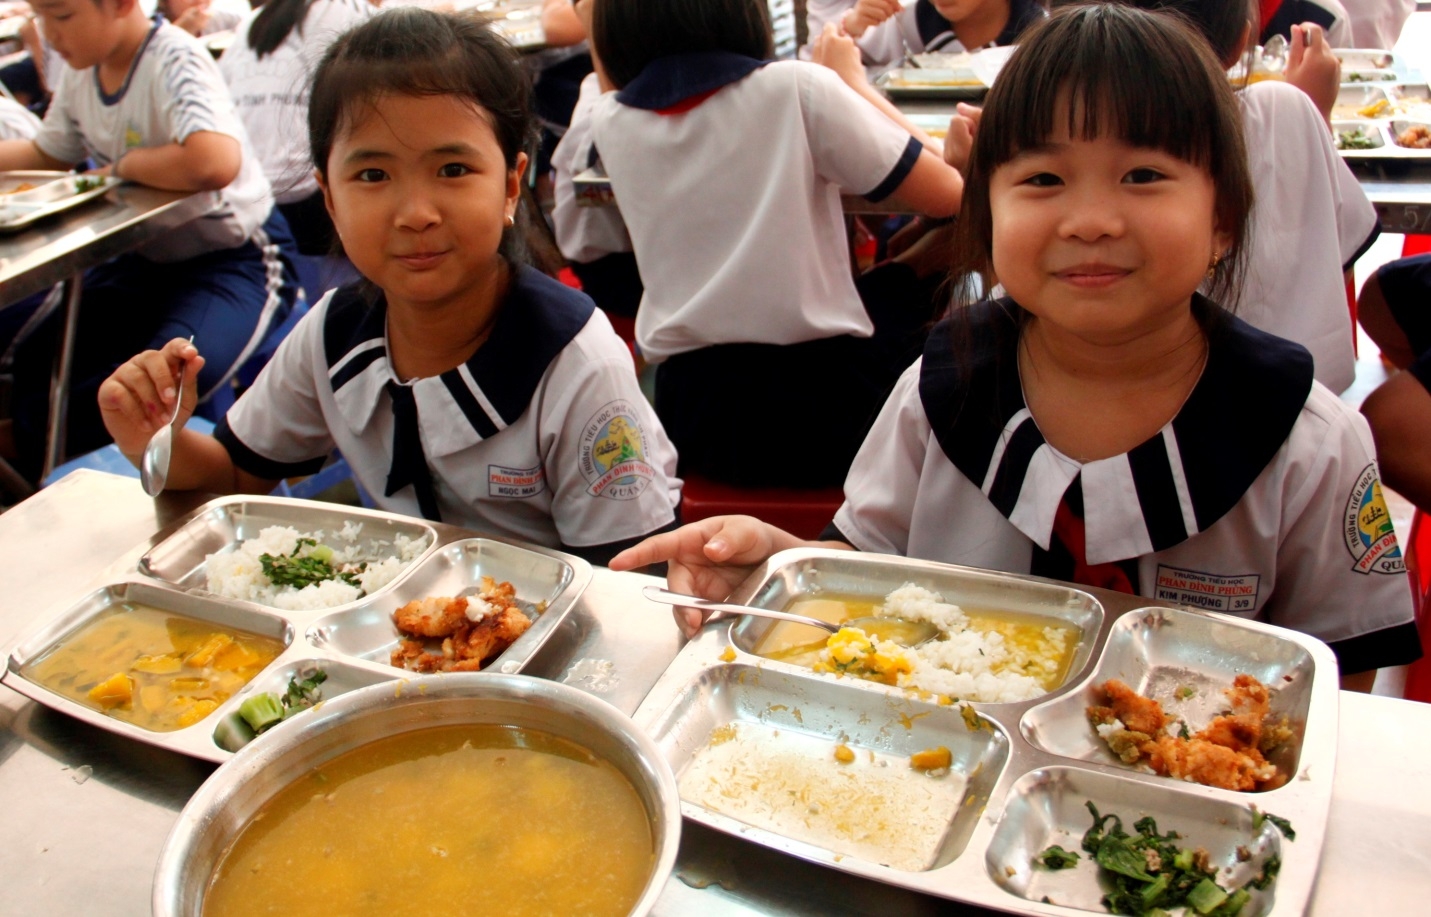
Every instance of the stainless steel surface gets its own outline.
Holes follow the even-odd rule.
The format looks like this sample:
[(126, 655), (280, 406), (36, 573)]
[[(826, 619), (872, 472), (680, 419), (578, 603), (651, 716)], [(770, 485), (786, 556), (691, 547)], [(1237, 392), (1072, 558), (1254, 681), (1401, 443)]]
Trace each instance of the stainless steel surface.
[(876, 77), (872, 84), (893, 100), (981, 100), (990, 88), (979, 80), (972, 69), (966, 68), (948, 70), (916, 67), (912, 68), (894, 68)]
[(98, 202), (35, 225), (22, 232), (0, 238), (0, 308), (52, 286), (80, 272), (133, 249), (207, 212), (215, 204), (213, 195), (166, 191), (123, 183), (109, 190)]
[[(120, 184), (120, 180), (106, 176), (60, 173), (59, 177), (53, 178), (32, 189), (0, 196), (0, 234), (17, 232), (102, 196)], [(8, 179), (55, 174), (41, 172), (0, 172), (0, 182)]]
[(739, 605), (712, 601), (695, 596), (671, 592), (656, 586), (647, 586), (641, 591), (645, 598), (659, 603), (739, 616), (747, 615), (811, 626), (833, 633), (837, 632), (841, 625), (820, 619), (757, 606)]
[(520, 676), (464, 673), (362, 688), (325, 703), (301, 719), (282, 723), (214, 773), (184, 807), (166, 842), (154, 875), (153, 912), (156, 917), (199, 917), (208, 883), (225, 850), (269, 799), (314, 768), (377, 739), (440, 726), (483, 724), (510, 725), (544, 732), (574, 741), (617, 768), (636, 790), (647, 812), (654, 848), (650, 877), (630, 912), (633, 917), (649, 914), (675, 862), (681, 833), (679, 798), (672, 773), (654, 744), (622, 712), (584, 692), (555, 682)]
[(170, 463), (173, 433), (173, 425), (177, 420), (182, 404), (182, 394), (187, 360), (180, 364), (177, 384), (174, 410), (169, 421), (154, 434), (146, 445), (142, 454), (139, 470), (142, 487), (148, 496), (156, 496), (164, 490)]
[[(214, 765), (128, 740), (46, 708), (0, 685), (0, 811), (6, 815), (0, 838), (0, 913), (141, 917), (150, 913), (151, 880), (164, 838)], [(1424, 912), (1431, 861), (1431, 705), (1342, 692), (1332, 801), (1316, 887), (1307, 913), (1313, 917), (1420, 917)], [(32, 624), (39, 611), (72, 601), (94, 584), (133, 569), (157, 533), (203, 502), (201, 495), (167, 493), (152, 501), (134, 480), (85, 470), (74, 474), (0, 516), (0, 641), (7, 642)], [(993, 912), (825, 868), (687, 821), (676, 866), (652, 913), (664, 917), (890, 917), (988, 914)], [(574, 610), (524, 671), (594, 692), (628, 714), (635, 710), (683, 645), (664, 607), (645, 601), (639, 589), (659, 579), (598, 569)], [(1094, 592), (1113, 615), (1130, 599)]]
[[(1046, 836), (1080, 837), (1090, 823), (1079, 810), (1085, 798), (1131, 822), (1149, 813), (1188, 836), (1207, 840), (1214, 862), (1236, 865), (1236, 846), (1249, 845), (1260, 859), (1278, 852), (1284, 864), (1271, 894), (1255, 899), (1252, 914), (1301, 915), (1312, 891), (1328, 817), (1337, 737), (1336, 662), (1327, 646), (1305, 635), (1235, 618), (1153, 607), (1140, 597), (1090, 594), (1061, 585), (937, 564), (844, 551), (797, 549), (774, 555), (731, 595), (732, 602), (781, 607), (802, 596), (865, 596), (876, 600), (909, 581), (962, 606), (1040, 614), (1075, 624), (1083, 634), (1066, 682), (1044, 698), (1016, 703), (969, 704), (1002, 737), (1001, 755), (955, 755), (954, 769), (971, 777), (971, 790), (956, 818), (929, 869), (898, 869), (849, 854), (847, 838), (793, 841), (758, 818), (734, 818), (731, 806), (701, 806), (683, 791), (683, 810), (689, 820), (849, 873), (971, 904), (1029, 914), (1072, 915), (1065, 902), (1086, 902), (1096, 884), (1092, 868), (1032, 878), (1029, 845)], [(959, 711), (915, 699), (902, 689), (852, 678), (831, 679), (783, 662), (748, 655), (764, 622), (746, 621), (732, 627), (709, 626), (683, 650), (637, 711), (635, 721), (653, 734), (682, 780), (707, 747), (729, 741), (711, 732), (733, 720), (771, 725), (818, 739), (807, 760), (831, 761), (835, 743), (906, 755), (932, 745), (955, 746), (934, 736), (941, 717), (964, 730)], [(1222, 690), (1244, 671), (1278, 690), (1272, 713), (1286, 715), (1297, 738), (1271, 756), (1293, 779), (1278, 789), (1252, 794), (1184, 783), (1125, 766), (1095, 738), (1084, 711), (1105, 679), (1118, 677), (1200, 728), (1222, 707)], [(1223, 822), (1255, 804), (1293, 821), (1299, 841), (1282, 850), (1275, 840)], [(1240, 868), (1221, 877), (1228, 888), (1257, 874)], [(1186, 685), (1197, 694), (1180, 705), (1175, 692)], [(974, 778), (993, 779), (993, 785), (974, 792)], [(1037, 825), (1011, 821), (1041, 812)], [(1251, 820), (1243, 816), (1232, 825), (1247, 830)]]
[[(582, 559), (546, 549), (466, 536), (466, 531), (375, 511), (316, 502), (267, 497), (226, 497), (211, 501), (160, 533), (157, 545), (120, 573), (123, 577), (46, 616), (37, 614), (38, 625), (10, 648), (3, 683), (33, 699), (97, 727), (171, 751), (224, 762), (248, 740), (236, 717), (238, 706), (259, 691), (283, 692), (294, 673), (320, 667), (332, 677), (321, 686), (325, 700), (376, 682), (414, 676), (388, 663), (399, 638), (391, 617), (404, 603), (427, 596), (452, 595), (483, 576), (511, 582), (534, 624), (488, 666), (490, 672), (519, 673), (547, 639), (557, 632), (591, 577), (590, 566)], [(119, 601), (133, 601), (221, 626), (282, 639), (287, 649), (249, 683), (194, 725), (171, 732), (155, 732), (115, 719), (29, 680), (24, 669), (98, 613)], [(290, 610), (219, 596), (206, 590), (205, 556), (231, 550), (271, 525), (291, 526), (302, 532), (322, 532), (329, 546), (353, 545), (358, 558), (378, 559), (392, 554), (396, 538), (428, 539), (429, 545), (386, 586), (351, 603), (317, 610)], [(342, 533), (354, 523), (362, 527), (348, 539)]]

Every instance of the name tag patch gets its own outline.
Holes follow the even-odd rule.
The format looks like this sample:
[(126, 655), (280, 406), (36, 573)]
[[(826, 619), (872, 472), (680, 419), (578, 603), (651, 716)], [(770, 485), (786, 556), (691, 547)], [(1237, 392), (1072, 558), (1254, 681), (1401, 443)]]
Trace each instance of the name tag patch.
[(527, 469), (520, 469), (494, 465), (489, 465), (489, 497), (529, 498), (540, 494), (545, 488), (544, 471), (540, 465)]
[(1169, 601), (1196, 609), (1232, 613), (1250, 614), (1258, 607), (1259, 574), (1222, 575), (1179, 569), (1160, 564), (1157, 573), (1155, 597), (1160, 600)]

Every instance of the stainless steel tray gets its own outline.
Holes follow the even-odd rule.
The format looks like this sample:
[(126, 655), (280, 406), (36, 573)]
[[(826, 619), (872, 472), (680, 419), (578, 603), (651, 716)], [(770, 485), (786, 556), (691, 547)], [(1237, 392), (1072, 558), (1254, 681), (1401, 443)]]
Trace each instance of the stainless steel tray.
[[(0, 171), (0, 232), (14, 232), (25, 228), (40, 220), (80, 205), (103, 195), (122, 182), (114, 177), (49, 171)], [(21, 184), (32, 184), (36, 187), (22, 191), (6, 193), (7, 189)]]
[[(443, 674), (419, 675), (388, 665), (388, 653), (398, 644), (391, 613), (408, 601), (430, 595), (454, 595), (484, 575), (514, 583), (519, 604), (534, 617), (532, 626), (487, 668), (509, 674), (520, 672), (561, 624), (591, 580), (591, 566), (583, 559), (550, 549), (478, 536), (462, 529), (373, 510), (273, 497), (237, 496), (213, 500), (158, 534), (131, 575), (113, 577), (90, 588), (81, 598), (40, 616), (42, 623), (6, 649), (7, 665), (0, 681), (31, 699), (91, 724), (152, 745), (211, 761), (224, 761), (248, 741), (239, 727), (238, 705), (257, 692), (282, 693), (294, 675), (322, 668), (328, 676), (321, 689), (325, 698), (382, 681), (442, 678)], [(249, 683), (196, 724), (170, 732), (157, 732), (117, 720), (28, 679), (21, 670), (113, 603), (131, 601), (216, 624), (280, 639), (287, 648)], [(352, 603), (319, 610), (282, 610), (251, 602), (222, 597), (203, 589), (205, 555), (231, 549), (268, 525), (291, 525), (301, 531), (337, 531), (349, 522), (364, 526), (357, 543), (377, 551), (396, 534), (430, 536), (431, 544), (390, 584)]]
[(893, 100), (908, 99), (912, 100), (945, 99), (976, 100), (983, 98), (989, 88), (976, 74), (972, 68), (945, 69), (941, 68), (895, 67), (875, 77), (874, 85)]
[[(864, 595), (877, 600), (907, 581), (931, 589), (955, 604), (1041, 614), (1080, 628), (1084, 635), (1063, 685), (1041, 698), (1008, 704), (954, 704), (876, 683), (830, 675), (752, 655), (751, 650), (773, 623), (760, 619), (713, 623), (686, 646), (649, 694), (633, 718), (654, 738), (683, 783), (683, 814), (696, 822), (823, 865), (901, 887), (1012, 913), (1051, 915), (1103, 911), (1095, 869), (1086, 855), (1076, 869), (1055, 872), (1032, 867), (1032, 857), (1053, 842), (1075, 851), (1091, 820), (1084, 801), (1123, 818), (1125, 825), (1151, 814), (1162, 831), (1178, 830), (1188, 846), (1205, 846), (1225, 888), (1243, 885), (1275, 854), (1283, 861), (1278, 880), (1244, 907), (1243, 917), (1302, 914), (1312, 891), (1330, 803), (1337, 730), (1337, 667), (1329, 647), (1306, 635), (1222, 615), (1151, 605), (1143, 597), (1120, 597), (1116, 606), (1063, 584), (927, 562), (841, 551), (801, 549), (778, 553), (752, 574), (730, 599), (776, 609), (799, 597)], [(734, 732), (763, 750), (762, 759), (802, 746), (820, 774), (837, 773), (832, 754), (842, 743), (871, 768), (940, 744), (951, 750), (952, 772), (966, 779), (957, 801), (913, 864), (899, 868), (851, 853), (848, 846), (769, 827), (771, 821), (741, 813), (745, 821), (696, 800), (688, 772), (713, 738), (718, 742)], [(1101, 682), (1116, 676), (1198, 728), (1217, 709), (1221, 691), (1242, 671), (1276, 687), (1272, 711), (1287, 713), (1295, 735), (1272, 759), (1294, 777), (1279, 789), (1249, 794), (1182, 782), (1124, 766), (1097, 740), (1084, 714)], [(1289, 843), (1266, 821), (1254, 829), (1254, 806), (1291, 820), (1297, 840)], [(1194, 697), (1174, 708), (1174, 691), (1194, 687)]]
[[(1431, 87), (1424, 83), (1375, 83), (1342, 86), (1333, 109), (1332, 127), (1339, 154), (1347, 160), (1392, 160), (1431, 161), (1431, 148), (1425, 149), (1403, 146), (1398, 141), (1398, 136), (1412, 125), (1421, 125), (1431, 130)], [(1344, 148), (1344, 137), (1351, 131), (1358, 131), (1372, 144), (1366, 149)]]

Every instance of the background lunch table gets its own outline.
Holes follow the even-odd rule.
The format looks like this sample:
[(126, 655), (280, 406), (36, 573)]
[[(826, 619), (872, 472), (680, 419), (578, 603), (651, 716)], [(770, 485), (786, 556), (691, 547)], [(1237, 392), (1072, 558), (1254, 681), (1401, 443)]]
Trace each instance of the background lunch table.
[[(104, 196), (11, 234), (0, 235), (0, 310), (57, 285), (63, 286), (64, 331), (57, 348), (51, 380), (50, 419), (42, 478), (62, 459), (69, 376), (83, 272), (140, 246), (158, 236), (203, 214), (213, 204), (211, 195), (167, 191), (127, 184), (118, 186)], [(8, 488), (23, 494), (29, 491), (28, 484), (0, 459), (0, 474)]]
[[(5, 686), (0, 691), (0, 914), (148, 915), (150, 882), (164, 839), (184, 804), (213, 769), (213, 765), (125, 739), (35, 704)], [(1431, 705), (1342, 693), (1337, 771), (1320, 875), (1309, 914), (1324, 917), (1361, 913), (1387, 917), (1422, 915), (1431, 877)], [(131, 570), (155, 533), (204, 501), (201, 495), (168, 494), (151, 501), (132, 479), (81, 470), (0, 516), (0, 643), (7, 646), (38, 617)], [(844, 915), (961, 915), (994, 913), (891, 887), (798, 860), (687, 822), (676, 869), (654, 911), (658, 917), (774, 915), (800, 917)], [(599, 569), (576, 609), (526, 671), (582, 687), (630, 714), (682, 646), (667, 607), (644, 600), (639, 590), (653, 578)], [(1129, 597), (1100, 593), (1112, 609), (1128, 607)]]

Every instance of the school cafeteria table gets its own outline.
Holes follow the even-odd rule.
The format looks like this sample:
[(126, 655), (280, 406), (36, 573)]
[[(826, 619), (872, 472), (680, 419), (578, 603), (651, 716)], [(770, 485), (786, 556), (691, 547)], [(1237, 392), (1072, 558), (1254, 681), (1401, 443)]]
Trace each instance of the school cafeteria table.
[[(6, 687), (0, 691), (0, 914), (139, 916), (149, 914), (150, 882), (162, 844), (179, 811), (215, 766), (130, 741), (35, 704)], [(1339, 745), (1334, 793), (1317, 887), (1308, 913), (1318, 917), (1425, 915), (1431, 872), (1431, 705), (1343, 692), (1341, 697)], [(79, 470), (0, 516), (0, 646), (8, 646), (38, 619), (133, 566), (156, 532), (204, 500), (195, 494), (145, 498), (134, 479)], [(798, 860), (686, 822), (676, 868), (653, 913), (661, 917), (778, 915), (794, 917), (964, 915), (994, 913), (898, 889)], [(632, 712), (682, 645), (667, 608), (644, 600), (639, 589), (653, 578), (599, 569), (574, 612), (527, 672), (566, 681), (602, 697), (624, 711)], [(592, 680), (593, 661), (610, 661), (610, 674)], [(440, 910), (454, 910), (453, 902), (436, 902)]]
[[(62, 459), (70, 366), (83, 272), (140, 246), (167, 231), (198, 217), (212, 204), (210, 195), (166, 191), (123, 183), (100, 198), (9, 235), (0, 235), (0, 310), (58, 284), (64, 287), (65, 330), (57, 349), (51, 382), (50, 421), (42, 478)], [(20, 493), (29, 493), (28, 485), (1, 459), (0, 475), (7, 487)]]

